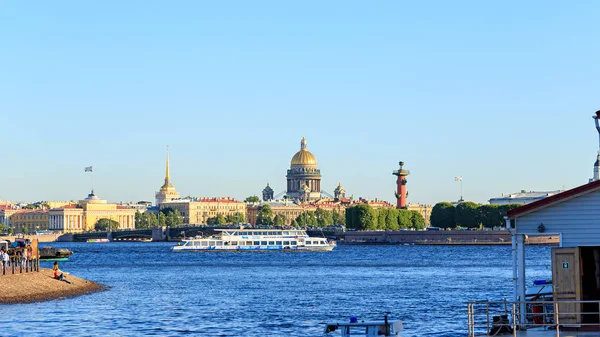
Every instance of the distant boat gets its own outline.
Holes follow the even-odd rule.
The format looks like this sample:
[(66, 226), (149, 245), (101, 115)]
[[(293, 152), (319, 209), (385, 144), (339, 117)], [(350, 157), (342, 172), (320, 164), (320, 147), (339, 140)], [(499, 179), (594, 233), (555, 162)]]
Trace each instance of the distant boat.
[(88, 239), (87, 242), (92, 243), (103, 243), (110, 242), (109, 239), (105, 238), (101, 238), (103, 239)]
[(208, 238), (198, 238), (183, 240), (183, 244), (172, 247), (172, 251), (267, 251), (330, 251), (334, 249), (336, 245), (335, 241), (329, 242), (326, 238), (310, 237), (305, 230), (250, 229), (216, 229), (220, 234), (216, 236)]
[(40, 248), (39, 251), (40, 260), (45, 261), (67, 261), (69, 257), (74, 253), (68, 249), (64, 248), (54, 248), (50, 246), (45, 246), (47, 247)]

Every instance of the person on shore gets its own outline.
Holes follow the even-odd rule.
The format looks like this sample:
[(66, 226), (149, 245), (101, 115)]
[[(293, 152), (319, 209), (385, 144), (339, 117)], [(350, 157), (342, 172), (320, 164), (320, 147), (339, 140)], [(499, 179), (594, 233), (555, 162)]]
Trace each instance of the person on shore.
[(26, 269), (27, 253), (27, 251), (25, 250), (19, 251), (21, 259), (20, 257), (20, 259), (21, 267)]
[(6, 253), (5, 247), (1, 247), (0, 250), (0, 263), (1, 267), (2, 267), (0, 271), (1, 271), (3, 275), (6, 267), (5, 258), (5, 256), (8, 256), (7, 251)]
[(58, 265), (58, 261), (55, 261), (53, 266), (54, 276), (55, 279), (66, 282), (66, 283), (71, 284), (71, 282), (66, 279), (62, 271), (59, 270)]

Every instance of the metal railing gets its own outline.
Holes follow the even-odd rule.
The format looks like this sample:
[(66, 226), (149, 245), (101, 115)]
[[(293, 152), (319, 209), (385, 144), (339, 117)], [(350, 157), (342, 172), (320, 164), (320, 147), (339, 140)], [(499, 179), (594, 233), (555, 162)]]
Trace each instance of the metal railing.
[(38, 272), (40, 268), (39, 263), (40, 263), (39, 259), (23, 259), (16, 255), (11, 255), (8, 262), (0, 261), (0, 276), (8, 274), (26, 273), (35, 271)]
[[(493, 336), (510, 333), (514, 336), (519, 336), (518, 332), (532, 329), (548, 331), (547, 336), (560, 336), (561, 328), (577, 328), (583, 330), (589, 330), (600, 331), (600, 301), (538, 301), (510, 302), (505, 300), (501, 302), (479, 301), (469, 302), (467, 307), (468, 315), (468, 337), (485, 336)], [(525, 319), (521, 322), (521, 308), (522, 304), (526, 308)]]

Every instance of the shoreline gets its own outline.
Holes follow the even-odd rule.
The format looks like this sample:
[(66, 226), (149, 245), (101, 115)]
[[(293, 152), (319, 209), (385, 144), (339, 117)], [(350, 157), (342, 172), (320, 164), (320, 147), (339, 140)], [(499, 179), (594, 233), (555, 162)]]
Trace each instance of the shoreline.
[(0, 293), (0, 305), (21, 304), (49, 301), (71, 298), (103, 291), (109, 287), (71, 275), (66, 275), (66, 279), (72, 283), (70, 284), (53, 278), (53, 269), (41, 268), (39, 272), (32, 272), (0, 275), (0, 286), (3, 290)]

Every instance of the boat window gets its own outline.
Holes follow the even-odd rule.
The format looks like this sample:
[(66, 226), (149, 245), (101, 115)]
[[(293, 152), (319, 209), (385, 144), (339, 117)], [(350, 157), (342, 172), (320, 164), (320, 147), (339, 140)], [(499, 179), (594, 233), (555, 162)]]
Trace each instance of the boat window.
[(254, 245), (260, 245), (260, 241), (254, 241)]
[(214, 246), (215, 245), (215, 241), (210, 241), (209, 246)]
[(223, 242), (221, 241), (217, 241), (216, 244), (218, 246), (222, 246), (223, 244)]
[(252, 241), (247, 241), (246, 240), (245, 245), (250, 246), (252, 245)]
[(312, 243), (312, 241), (306, 241), (305, 244), (307, 245), (311, 245)]
[(267, 241), (261, 241), (261, 245), (267, 245)]
[(290, 241), (284, 241), (283, 244), (285, 245), (289, 245), (290, 243)]
[(282, 241), (276, 241), (276, 245), (282, 245)]
[(238, 242), (237, 241), (233, 241), (232, 240), (231, 245), (238, 245)]
[(297, 241), (291, 241), (291, 245), (297, 245)]
[(203, 241), (201, 242), (202, 246), (208, 246), (208, 242), (207, 241)]
[(282, 235), (289, 235), (289, 231), (284, 231), (283, 230)]
[(269, 241), (268, 244), (271, 245), (275, 245), (275, 242), (273, 241)]

